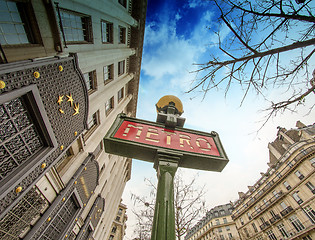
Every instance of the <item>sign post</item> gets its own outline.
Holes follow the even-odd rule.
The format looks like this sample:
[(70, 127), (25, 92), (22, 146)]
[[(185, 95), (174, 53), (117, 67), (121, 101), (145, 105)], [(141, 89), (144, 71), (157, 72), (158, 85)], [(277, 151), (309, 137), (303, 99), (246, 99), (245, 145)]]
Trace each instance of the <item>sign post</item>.
[(146, 161), (153, 162), (158, 176), (158, 183), (154, 216), (152, 229), (151, 240), (175, 240), (175, 220), (174, 197), (174, 177), (178, 167), (182, 167), (212, 171), (222, 171), (225, 166), (228, 162), (227, 156), (224, 150), (218, 135), (216, 132), (206, 133), (183, 128), (185, 119), (179, 116), (183, 113), (182, 103), (176, 96), (163, 96), (156, 105), (158, 113), (157, 122), (151, 122), (139, 119), (127, 117), (123, 114), (118, 115), (115, 121), (105, 137), (105, 152)]

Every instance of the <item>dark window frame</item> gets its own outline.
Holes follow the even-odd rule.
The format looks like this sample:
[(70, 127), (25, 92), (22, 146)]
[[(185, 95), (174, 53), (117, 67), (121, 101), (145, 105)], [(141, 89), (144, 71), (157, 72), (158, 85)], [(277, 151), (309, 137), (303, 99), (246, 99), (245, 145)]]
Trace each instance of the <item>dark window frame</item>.
[(119, 44), (126, 44), (126, 27), (120, 26), (119, 27), (119, 39), (118, 37), (119, 41)]
[(120, 76), (124, 74), (125, 72), (126, 60), (121, 60), (123, 61), (119, 61), (118, 64), (118, 76)]
[[(114, 96), (113, 96), (105, 102), (105, 113), (107, 117), (110, 113), (111, 113), (115, 106), (114, 100)], [(109, 106), (108, 104), (109, 102)]]
[[(85, 134), (84, 135), (84, 140), (86, 140), (90, 137), (100, 124), (100, 120), (99, 111), (98, 109), (96, 112), (92, 114), (91, 118), (89, 118), (88, 117), (88, 121), (91, 119), (92, 120), (91, 123), (93, 120), (93, 124), (89, 126), (88, 127), (88, 128)], [(88, 126), (89, 122), (87, 124)]]
[(124, 87), (122, 87), (118, 92), (117, 96), (118, 98), (118, 103), (122, 101), (124, 97)]
[[(97, 92), (97, 79), (96, 70), (92, 70), (94, 71), (87, 72), (83, 74), (85, 79), (85, 82), (87, 87), (88, 93), (89, 95), (95, 92), (96, 90)], [(88, 79), (89, 77), (88, 81), (89, 81), (90, 88), (88, 88), (87, 81), (87, 79), (85, 77), (86, 74), (88, 74)]]
[[(103, 75), (104, 85), (105, 85), (110, 82), (114, 80), (114, 64), (110, 64), (103, 67)], [(105, 73), (105, 68), (107, 69)]]
[[(64, 32), (65, 36), (65, 39), (63, 39), (68, 45), (81, 44), (93, 44), (93, 35), (92, 20), (91, 16), (83, 13), (78, 12), (63, 8), (59, 8), (60, 14), (60, 18), (62, 22), (63, 29), (59, 29)], [(82, 22), (82, 32), (84, 40), (80, 41), (68, 40), (66, 40), (66, 34), (64, 22), (61, 15), (61, 12), (65, 12), (69, 14), (75, 15), (80, 17)]]
[(7, 2), (12, 2), (16, 3), (17, 8), (19, 15), (21, 19), (21, 24), (17, 24), (19, 25), (23, 25), (24, 30), (26, 36), (28, 40), (28, 43), (7, 44), (1, 43), (2, 47), (6, 48), (7, 47), (24, 47), (28, 45), (33, 45), (37, 46), (43, 44), (41, 36), (37, 22), (34, 12), (34, 10), (31, 1), (24, 1), (12, 0)]
[[(113, 23), (105, 20), (101, 19), (101, 40), (103, 44), (113, 44), (114, 42), (114, 27)], [(105, 27), (106, 25), (105, 29), (103, 23), (106, 24)], [(105, 39), (104, 40), (104, 35), (107, 38)]]

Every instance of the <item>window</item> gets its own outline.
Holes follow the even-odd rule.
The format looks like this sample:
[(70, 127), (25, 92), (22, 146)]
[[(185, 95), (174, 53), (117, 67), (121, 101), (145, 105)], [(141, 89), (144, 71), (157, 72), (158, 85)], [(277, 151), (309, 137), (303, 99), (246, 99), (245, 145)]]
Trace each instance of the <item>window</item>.
[(119, 208), (118, 213), (118, 215), (122, 215), (123, 211), (123, 209), (121, 208)]
[(117, 229), (117, 228), (118, 227), (114, 226), (111, 231), (113, 233), (115, 233)]
[(56, 215), (42, 236), (42, 239), (61, 239), (64, 232), (74, 220), (76, 216), (80, 209), (79, 201), (78, 200), (75, 193), (73, 193), (71, 197), (63, 204), (61, 209), (60, 210)]
[(304, 209), (306, 214), (314, 224), (315, 221), (315, 213), (313, 209), (309, 206), (306, 206)]
[(295, 174), (301, 181), (304, 177), (304, 176), (298, 169), (295, 173)]
[(102, 38), (102, 43), (113, 43), (113, 23), (108, 22), (103, 20), (101, 20), (101, 24)]
[(72, 148), (71, 146), (63, 155), (61, 158), (54, 167), (55, 167), (58, 173), (60, 174), (63, 168), (67, 165), (74, 155)]
[(230, 226), (226, 226), (226, 231), (230, 231)]
[(281, 202), (280, 205), (283, 209), (286, 209), (287, 207), (287, 205), (283, 202)]
[(260, 217), (260, 219), (263, 225), (265, 222), (266, 222), (264, 218), (262, 217)]
[(4, 0), (0, 0), (1, 9), (0, 12), (0, 44), (3, 45), (28, 44), (31, 43), (38, 43), (41, 41), (40, 38), (38, 28), (35, 21), (33, 22), (35, 19), (31, 4), (27, 3), (10, 1)]
[(242, 217), (240, 217), (240, 221), (242, 225), (244, 225), (244, 221), (243, 221)]
[(277, 172), (276, 175), (277, 178), (280, 179), (282, 175), (280, 174), (282, 173)]
[(280, 223), (277, 227), (280, 233), (281, 233), (283, 237), (288, 238), (289, 236), (289, 234), (286, 229), (283, 223)]
[(294, 192), (293, 195), (292, 195), (296, 202), (299, 204), (303, 203), (303, 201), (299, 196), (297, 192)]
[(125, 60), (118, 62), (118, 75), (121, 75), (125, 73)]
[(252, 226), (256, 234), (258, 231), (258, 230), (254, 222), (253, 224), (252, 222)]
[(247, 213), (248, 219), (251, 220), (252, 218), (250, 213), (248, 211)]
[(69, 44), (82, 43), (91, 43), (93, 42), (92, 31), (92, 26), (91, 17), (80, 13), (71, 11), (64, 9), (60, 9), (60, 15), (65, 41), (65, 42)]
[(93, 153), (96, 158), (98, 157), (98, 156), (101, 152), (103, 148), (103, 145), (102, 140), (97, 146), (94, 151)]
[(216, 219), (216, 225), (219, 225), (220, 223), (219, 219)]
[(112, 80), (114, 79), (114, 64), (112, 64), (110, 65), (104, 66), (103, 70), (104, 76), (104, 84), (106, 84)]
[(291, 223), (298, 232), (304, 229), (305, 228), (304, 226), (297, 217), (298, 216), (294, 215), (293, 216), (289, 218), (289, 219)]
[(118, 215), (115, 220), (116, 221), (120, 222), (118, 221), (120, 221), (120, 217)]
[(99, 118), (99, 111), (96, 112), (92, 115), (88, 117), (87, 128), (88, 126), (88, 131), (84, 134), (84, 138), (86, 139), (89, 138), (94, 131), (100, 123)]
[(122, 88), (118, 91), (118, 102), (119, 102), (123, 99), (124, 95), (124, 87)]
[(270, 210), (270, 213), (273, 218), (276, 218), (276, 215), (273, 210)]
[(313, 167), (315, 167), (315, 157), (311, 159), (310, 158), (310, 162)]
[(126, 8), (127, 4), (126, 6), (126, 0), (118, 0), (118, 1), (122, 6)]
[(302, 237), (302, 240), (311, 240), (313, 239), (309, 236), (311, 235), (306, 235), (308, 236)]
[(314, 195), (315, 193), (315, 188), (314, 186), (311, 182), (307, 182), (306, 185), (311, 191)]
[(277, 239), (272, 230), (269, 230), (266, 232), (269, 238), (269, 239), (273, 240), (277, 240)]
[(95, 89), (96, 91), (97, 87), (96, 72), (95, 70), (87, 73), (84, 73), (84, 77), (88, 92), (90, 95)]
[[(0, 231), (1, 233), (1, 239), (22, 239), (31, 228), (33, 226), (30, 224), (35, 224), (46, 210), (49, 206), (49, 202), (47, 201), (45, 197), (36, 186), (32, 187), (26, 194), (26, 195), (22, 197), (21, 201), (18, 202), (1, 221)], [(14, 229), (14, 231), (11, 230)]]
[(218, 231), (221, 232), (222, 232), (222, 228), (218, 228)]
[(272, 192), (274, 196), (274, 197), (278, 198), (280, 196), (279, 192), (277, 192), (276, 190)]
[(247, 237), (249, 237), (250, 236), (248, 231), (247, 228), (244, 228), (244, 232)]
[(232, 233), (228, 233), (229, 239), (233, 239), (233, 237)]
[(114, 239), (114, 235), (110, 235), (109, 240), (113, 240)]
[(94, 127), (99, 124), (98, 117), (98, 112), (94, 113), (93, 115), (89, 116), (87, 126), (88, 124), (88, 130), (92, 129)]
[(106, 116), (111, 112), (114, 107), (114, 97), (111, 97), (110, 99), (106, 101), (105, 106), (105, 112)]
[(283, 182), (283, 183), (287, 190), (290, 190), (291, 188), (291, 187), (287, 181)]
[(121, 44), (125, 44), (126, 42), (126, 28), (124, 27), (119, 26), (119, 43)]
[(265, 199), (263, 199), (264, 205), (267, 206), (269, 204), (267, 200)]
[(223, 222), (226, 223), (227, 223), (227, 219), (225, 218), (223, 218)]

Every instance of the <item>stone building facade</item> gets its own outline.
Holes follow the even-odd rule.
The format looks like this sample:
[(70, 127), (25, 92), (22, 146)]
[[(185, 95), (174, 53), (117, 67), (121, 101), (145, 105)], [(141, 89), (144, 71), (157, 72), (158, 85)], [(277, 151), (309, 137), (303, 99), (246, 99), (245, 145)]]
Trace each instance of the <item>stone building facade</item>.
[(263, 240), (272, 240), (295, 239), (308, 240), (315, 239), (315, 203), (314, 199), (315, 193), (315, 124), (307, 126), (298, 121), (295, 129), (278, 128), (277, 138), (271, 143), (268, 146), (270, 156), (268, 165), (269, 167), (266, 173), (261, 173), (261, 177), (253, 186), (249, 186), (247, 193), (239, 192), (239, 199), (233, 203), (216, 207), (210, 210), (186, 235), (185, 240), (238, 239)]
[(121, 202), (118, 208), (117, 214), (111, 228), (111, 232), (110, 235), (109, 240), (123, 240), (124, 237), (126, 233), (125, 231), (127, 227), (126, 224), (127, 219), (128, 219), (126, 211), (127, 210), (127, 206), (122, 203)]
[(315, 203), (314, 199), (315, 189), (315, 177), (314, 173), (315, 167), (315, 125), (306, 126), (300, 122), (297, 122), (297, 128), (288, 130), (279, 127), (277, 138), (273, 142), (268, 145), (270, 156), (269, 167), (266, 173), (261, 173), (261, 178), (252, 186), (248, 186), (249, 190), (245, 193), (239, 193), (240, 197), (234, 205), (233, 217), (242, 240), (243, 239), (250, 239), (259, 240), (268, 239), (272, 240), (289, 239), (301, 239), (306, 240), (315, 239), (315, 232), (314, 228), (315, 218)]
[(147, 0), (102, 0), (88, 1), (78, 0), (48, 1), (32, 0), (19, 1), (0, 0), (1, 19), (0, 24), (0, 116), (0, 239), (109, 239), (111, 230), (111, 226), (116, 217), (117, 211), (125, 185), (131, 175), (131, 159), (106, 154), (104, 150), (103, 138), (118, 113), (123, 112), (130, 116), (135, 116), (136, 110)]
[(209, 211), (206, 214), (188, 233), (185, 237), (185, 240), (197, 240), (216, 239), (214, 240), (223, 239), (240, 239), (236, 228), (235, 223), (232, 219), (232, 212), (233, 208), (231, 203), (223, 205), (220, 205), (213, 208)]

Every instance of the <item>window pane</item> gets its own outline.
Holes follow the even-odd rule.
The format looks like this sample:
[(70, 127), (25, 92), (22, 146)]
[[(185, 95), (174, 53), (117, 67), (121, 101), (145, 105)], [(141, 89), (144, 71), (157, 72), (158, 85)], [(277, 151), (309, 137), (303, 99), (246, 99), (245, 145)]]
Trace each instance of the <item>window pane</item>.
[(65, 34), (65, 38), (66, 42), (74, 42), (91, 41), (91, 39), (89, 39), (89, 34), (87, 30), (83, 28), (83, 22), (86, 21), (90, 21), (90, 18), (87, 16), (83, 16), (78, 13), (72, 12), (66, 10), (60, 9), (60, 13), (61, 19), (63, 26), (63, 30)]

